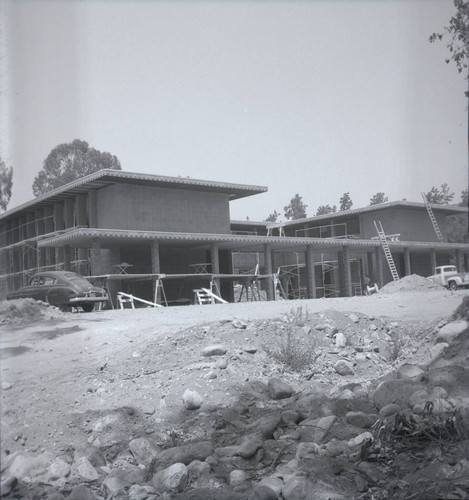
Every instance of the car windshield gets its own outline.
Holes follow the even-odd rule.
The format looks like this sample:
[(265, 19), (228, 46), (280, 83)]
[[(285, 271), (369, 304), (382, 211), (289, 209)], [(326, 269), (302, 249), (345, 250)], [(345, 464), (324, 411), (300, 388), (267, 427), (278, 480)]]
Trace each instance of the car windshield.
[(90, 286), (90, 283), (84, 278), (74, 273), (65, 273), (64, 276), (68, 280), (73, 282), (78, 285), (86, 286)]

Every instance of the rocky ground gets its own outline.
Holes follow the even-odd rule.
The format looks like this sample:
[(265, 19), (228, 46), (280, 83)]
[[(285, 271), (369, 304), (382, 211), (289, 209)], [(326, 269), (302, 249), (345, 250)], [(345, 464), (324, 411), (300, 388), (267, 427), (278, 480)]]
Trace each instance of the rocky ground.
[(0, 303), (0, 343), (2, 395), (1, 441), (2, 496), (6, 498), (89, 499), (285, 499), (358, 499), (467, 498), (469, 494), (469, 329), (469, 292), (438, 289), (413, 276), (368, 297), (113, 311), (79, 314), (63, 313), (51, 307), (28, 300)]

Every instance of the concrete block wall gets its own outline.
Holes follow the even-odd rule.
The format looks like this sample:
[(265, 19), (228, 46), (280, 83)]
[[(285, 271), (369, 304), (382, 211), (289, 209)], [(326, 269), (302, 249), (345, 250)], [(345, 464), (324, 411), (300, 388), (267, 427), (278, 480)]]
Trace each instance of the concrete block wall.
[(97, 216), (96, 221), (99, 228), (178, 232), (226, 234), (230, 233), (229, 206), (228, 195), (221, 193), (215, 193), (124, 184), (117, 184), (100, 190), (96, 200)]
[[(400, 234), (400, 241), (413, 241), (438, 242), (433, 226), (426, 210), (418, 210), (395, 208), (388, 208), (382, 210), (377, 213), (365, 213), (360, 215), (361, 231), (362, 238), (367, 239), (377, 236), (377, 233), (373, 221), (380, 221), (386, 234)], [(446, 237), (445, 228), (446, 215), (434, 213), (443, 237)]]

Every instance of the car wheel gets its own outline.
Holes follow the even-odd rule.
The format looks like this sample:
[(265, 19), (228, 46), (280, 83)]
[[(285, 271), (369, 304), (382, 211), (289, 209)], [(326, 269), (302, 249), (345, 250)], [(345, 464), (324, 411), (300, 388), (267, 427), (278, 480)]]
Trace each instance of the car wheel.
[(458, 287), (456, 282), (455, 281), (451, 281), (449, 284), (449, 288), (454, 291), (457, 290)]
[(81, 306), (84, 312), (89, 312), (93, 311), (94, 307), (94, 304), (92, 303), (83, 303), (85, 304), (81, 304)]

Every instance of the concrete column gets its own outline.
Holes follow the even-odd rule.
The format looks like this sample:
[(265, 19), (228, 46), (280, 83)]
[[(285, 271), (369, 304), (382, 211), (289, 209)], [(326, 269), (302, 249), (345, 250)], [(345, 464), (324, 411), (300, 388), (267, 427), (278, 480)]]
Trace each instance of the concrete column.
[(26, 237), (29, 241), (27, 247), (27, 268), (32, 269), (36, 267), (36, 243), (34, 240), (35, 232), (34, 213), (28, 213), (26, 220)]
[(384, 282), (384, 270), (383, 265), (384, 255), (383, 251), (381, 247), (376, 247), (375, 249), (376, 263), (376, 267), (375, 282), (377, 282), (380, 289), (383, 286)]
[(78, 226), (88, 227), (87, 208), (87, 196), (84, 194), (80, 194), (75, 196), (75, 204), (76, 222)]
[[(54, 211), (52, 206), (47, 206), (44, 210), (44, 218), (45, 216), (44, 224), (44, 228), (45, 234), (53, 233), (55, 228), (54, 219)], [(46, 266), (50, 266), (54, 265), (55, 261), (55, 249), (47, 247), (45, 250), (45, 258)]]
[(460, 249), (456, 249), (454, 253), (455, 259), (455, 264), (458, 271), (459, 272), (463, 272), (463, 265), (462, 254)]
[(73, 270), (72, 269), (71, 263), (72, 251), (71, 246), (67, 245), (63, 247), (64, 261), (64, 270), (69, 271)]
[(70, 228), (74, 227), (75, 223), (74, 210), (75, 206), (75, 202), (73, 198), (68, 198), (64, 200), (64, 228)]
[(305, 254), (305, 258), (307, 278), (307, 288), (308, 298), (313, 299), (317, 298), (316, 290), (315, 267), (315, 261), (313, 249), (313, 245), (307, 245), (307, 249)]
[[(265, 272), (267, 275), (272, 275), (273, 271), (272, 266), (272, 253), (271, 244), (267, 243), (264, 246), (264, 258)], [(267, 300), (275, 300), (275, 294), (273, 281), (270, 276), (266, 280)]]
[(97, 228), (98, 226), (97, 213), (97, 195), (96, 190), (91, 190), (88, 194), (88, 205), (89, 223), (89, 227), (93, 228)]
[(436, 250), (434, 249), (430, 249), (430, 253), (431, 269), (431, 273), (429, 274), (433, 274), (433, 271), (437, 265), (436, 252)]
[(159, 254), (160, 247), (159, 243), (156, 239), (151, 242), (151, 262), (152, 268), (151, 272), (154, 274), (158, 274), (161, 273), (160, 266), (160, 252)]
[(350, 250), (348, 246), (343, 246), (343, 262), (344, 266), (343, 273), (343, 280), (345, 296), (350, 297), (352, 296), (352, 282), (351, 273), (350, 254)]
[[(75, 196), (75, 209), (76, 225), (82, 227), (88, 227), (87, 208), (87, 194), (80, 194)], [(78, 248), (78, 257), (79, 263), (77, 267), (77, 272), (82, 275), (86, 275), (87, 271), (87, 265), (88, 253), (86, 248)]]
[[(113, 309), (118, 307), (117, 298), (117, 292), (122, 290), (122, 280), (111, 279), (113, 280), (107, 280), (107, 289), (111, 302), (111, 306)], [(122, 262), (121, 261), (120, 248), (116, 246), (110, 247), (110, 271), (113, 275), (116, 271), (116, 268), (111, 267), (118, 264)]]
[(92, 245), (90, 259), (90, 264), (91, 270), (90, 268), (91, 275), (102, 275), (101, 256), (101, 242), (99, 238), (92, 238)]
[[(65, 228), (64, 211), (64, 204), (59, 202), (55, 202), (53, 207), (54, 211), (54, 231), (60, 231)], [(56, 267), (63, 263), (63, 247), (55, 247), (55, 259)]]
[[(211, 272), (214, 274), (220, 274), (218, 243), (212, 242), (210, 247), (211, 261)], [(217, 278), (213, 280), (216, 284), (217, 289), (212, 291), (215, 293), (221, 293), (220, 282), (220, 280), (221, 279)]]
[(408, 247), (404, 248), (404, 263), (405, 269), (404, 269), (406, 277), (412, 274), (411, 268), (411, 264), (410, 251)]

